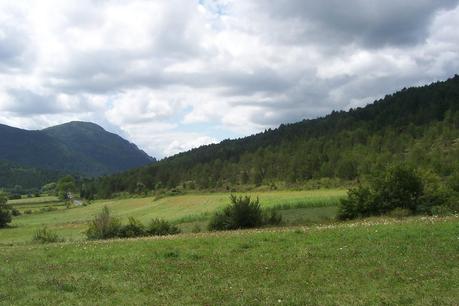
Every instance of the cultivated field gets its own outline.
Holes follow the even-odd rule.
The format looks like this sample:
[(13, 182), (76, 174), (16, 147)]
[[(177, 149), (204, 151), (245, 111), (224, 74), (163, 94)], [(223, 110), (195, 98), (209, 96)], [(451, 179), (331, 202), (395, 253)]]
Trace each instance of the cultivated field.
[(401, 221), (376, 218), (355, 223), (346, 223), (337, 225), (194, 234), (186, 234), (161, 238), (150, 238), (93, 242), (79, 242), (44, 245), (28, 245), (0, 246), (0, 304), (12, 305), (223, 305), (456, 305), (459, 300), (459, 220), (458, 216), (443, 218), (411, 218)]
[[(229, 193), (212, 193), (208, 194), (192, 194), (167, 197), (155, 200), (151, 197), (95, 201), (91, 205), (67, 209), (63, 203), (52, 197), (23, 199), (8, 202), (23, 212), (29, 210), (33, 213), (15, 217), (11, 227), (0, 230), (0, 245), (22, 242), (30, 242), (35, 231), (41, 227), (46, 226), (66, 239), (75, 240), (84, 239), (84, 232), (87, 227), (87, 223), (101, 210), (104, 205), (108, 206), (114, 215), (126, 222), (128, 217), (134, 217), (146, 223), (153, 218), (163, 218), (179, 225), (184, 232), (189, 232), (198, 225), (204, 230), (211, 214), (229, 203)], [(275, 207), (282, 208), (284, 219), (290, 224), (307, 224), (321, 222), (332, 219), (335, 215), (339, 199), (346, 195), (346, 191), (342, 189), (328, 189), (328, 190), (259, 192), (250, 195), (254, 197), (258, 197), (263, 208)]]

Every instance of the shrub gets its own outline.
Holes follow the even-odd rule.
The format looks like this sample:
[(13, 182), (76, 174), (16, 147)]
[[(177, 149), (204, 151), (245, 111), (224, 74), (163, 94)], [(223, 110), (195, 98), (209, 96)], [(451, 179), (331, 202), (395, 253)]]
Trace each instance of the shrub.
[(20, 216), (21, 214), (21, 213), (18, 209), (13, 207), (11, 210), (12, 217), (13, 216)]
[(231, 203), (221, 211), (215, 213), (208, 226), (209, 230), (228, 230), (259, 227), (264, 225), (273, 224), (280, 224), (282, 220), (281, 216), (274, 211), (264, 214), (260, 206), (258, 197), (255, 201), (251, 200), (250, 196), (238, 197), (231, 195), (230, 197)]
[(359, 186), (350, 190), (347, 198), (341, 200), (338, 216), (339, 219), (350, 219), (375, 215), (399, 213), (407, 214), (418, 213), (423, 213), (430, 214), (433, 207), (447, 205), (452, 202), (452, 191), (445, 189), (446, 187), (441, 184), (440, 180), (434, 177), (432, 173), (424, 173), (424, 178), (413, 169), (403, 166), (396, 166), (387, 170), (382, 176), (378, 177), (368, 186)]
[(145, 235), (146, 234), (145, 227), (141, 222), (136, 219), (132, 217), (129, 217), (129, 222), (128, 224), (121, 227), (119, 234), (119, 236), (125, 238), (136, 237), (140, 237)]
[(7, 204), (8, 199), (5, 193), (1, 192), (0, 193), (0, 228), (6, 227), (12, 220), (10, 209), (8, 205)]
[(402, 166), (396, 166), (396, 167), (389, 169), (382, 181), (375, 185), (375, 198), (376, 202), (373, 208), (375, 213), (386, 213), (396, 208), (406, 208), (414, 212), (421, 202), (420, 200), (424, 193), (424, 185), (421, 178), (413, 169)]
[(86, 233), (87, 238), (92, 240), (101, 239), (108, 239), (118, 237), (121, 228), (121, 224), (118, 218), (112, 217), (110, 211), (105, 205), (101, 212), (90, 222), (89, 227)]
[(59, 237), (57, 233), (51, 231), (46, 227), (39, 229), (34, 233), (33, 240), (34, 242), (43, 243), (51, 243), (62, 242), (65, 240), (64, 239)]
[(173, 225), (166, 221), (161, 219), (153, 219), (147, 228), (138, 220), (132, 217), (129, 217), (129, 221), (127, 225), (122, 225), (119, 219), (111, 216), (109, 209), (105, 206), (101, 212), (91, 222), (86, 233), (87, 238), (92, 240), (99, 239), (107, 239), (119, 237), (122, 238), (127, 238), (140, 237), (149, 235), (156, 236), (177, 234), (181, 231), (177, 226)]
[(339, 207), (338, 218), (343, 220), (350, 219), (367, 216), (371, 215), (374, 208), (374, 195), (368, 187), (359, 186), (349, 190), (347, 198), (342, 199)]
[(12, 220), (12, 218), (9, 210), (0, 207), (0, 228), (6, 227)]
[(153, 219), (150, 223), (146, 231), (148, 235), (156, 236), (171, 235), (177, 234), (181, 232), (179, 228), (165, 220), (161, 219)]

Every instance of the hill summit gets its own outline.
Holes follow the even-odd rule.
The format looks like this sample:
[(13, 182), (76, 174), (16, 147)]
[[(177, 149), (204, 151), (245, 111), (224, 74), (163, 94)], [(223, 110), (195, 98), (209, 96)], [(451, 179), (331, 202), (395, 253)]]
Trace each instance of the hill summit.
[[(156, 160), (132, 143), (113, 133), (108, 132), (100, 126), (93, 123), (75, 121), (40, 130), (26, 130), (0, 124), (0, 160), (3, 166), (9, 169), (19, 169), (23, 172), (30, 172), (30, 169), (52, 171), (77, 174), (87, 176), (97, 176), (114, 173), (145, 165)], [(2, 180), (2, 176), (7, 175), (5, 170), (0, 175), (0, 186), (7, 184), (6, 179)], [(9, 181), (14, 180), (14, 175), (9, 171)]]

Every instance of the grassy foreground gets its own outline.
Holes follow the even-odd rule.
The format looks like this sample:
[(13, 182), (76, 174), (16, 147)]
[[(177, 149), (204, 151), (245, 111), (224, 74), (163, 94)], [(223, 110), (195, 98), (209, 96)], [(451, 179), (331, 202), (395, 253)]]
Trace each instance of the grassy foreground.
[(0, 304), (33, 305), (191, 305), (381, 305), (456, 305), (459, 300), (459, 217), (443, 218), (411, 218), (403, 221), (376, 219), (355, 223), (306, 228), (227, 232), (211, 234), (186, 234), (172, 237), (40, 245), (20, 245), (0, 247)]
[[(191, 194), (161, 198), (157, 201), (153, 197), (120, 199), (96, 201), (89, 206), (66, 209), (64, 204), (51, 197), (26, 199), (9, 202), (23, 213), (25, 209), (31, 209), (37, 213), (22, 215), (13, 219), (12, 228), (0, 229), (0, 245), (5, 244), (23, 242), (30, 242), (35, 231), (41, 227), (45, 226), (67, 239), (79, 240), (85, 238), (83, 233), (87, 228), (87, 224), (105, 205), (109, 207), (114, 216), (119, 217), (125, 223), (129, 217), (134, 217), (145, 223), (154, 218), (162, 218), (178, 224), (185, 231), (191, 231), (195, 223), (200, 223), (200, 227), (205, 227), (210, 214), (229, 204), (229, 193), (209, 193), (205, 194)], [(258, 192), (250, 195), (254, 197), (259, 196), (261, 204), (264, 208), (282, 206), (315, 208), (295, 215), (291, 214), (285, 218), (293, 221), (301, 216), (312, 220), (321, 216), (333, 216), (336, 211), (335, 207), (347, 191), (343, 189), (325, 189), (323, 190), (301, 191), (286, 191)], [(39, 212), (42, 207), (53, 206), (58, 210)]]

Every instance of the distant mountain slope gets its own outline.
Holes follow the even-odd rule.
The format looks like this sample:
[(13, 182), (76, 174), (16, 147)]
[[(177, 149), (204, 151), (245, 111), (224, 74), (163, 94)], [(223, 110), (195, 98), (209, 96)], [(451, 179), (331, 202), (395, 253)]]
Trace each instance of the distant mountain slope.
[(53, 138), (58, 140), (73, 152), (82, 156), (89, 157), (102, 165), (102, 171), (94, 174), (100, 174), (119, 171), (142, 166), (155, 160), (141, 150), (134, 144), (129, 142), (117, 135), (106, 131), (101, 127), (93, 123), (81, 122), (70, 122), (65, 124), (48, 128), (43, 130), (44, 133)]
[(58, 171), (50, 170), (40, 169), (27, 166), (21, 165), (6, 161), (0, 161), (0, 187), (5, 188), (9, 190), (13, 190), (16, 186), (20, 186), (20, 190), (24, 192), (29, 192), (32, 190), (37, 190), (42, 186), (50, 182), (55, 181), (59, 178), (66, 174)]
[(108, 132), (99, 126), (91, 123), (79, 122), (73, 122), (39, 131), (32, 131), (20, 129), (0, 124), (0, 161), (3, 161), (3, 169), (0, 173), (0, 182), (7, 180), (7, 174), (13, 164), (24, 169), (40, 169), (91, 176), (109, 174), (148, 164), (154, 160), (135, 145), (116, 135)]
[(102, 196), (107, 196), (111, 192), (134, 191), (139, 181), (149, 188), (166, 187), (173, 188), (177, 186), (187, 185), (197, 188), (210, 188), (251, 184), (268, 184), (281, 181), (285, 182), (298, 183), (311, 179), (338, 178), (347, 180), (371, 173), (391, 163), (402, 162), (411, 164), (444, 177), (459, 171), (459, 75), (446, 81), (434, 83), (430, 85), (402, 90), (364, 107), (345, 111), (334, 112), (324, 117), (281, 126), (256, 135), (205, 146), (172, 156), (150, 166), (99, 180), (97, 184)]
[[(87, 162), (84, 156), (80, 156), (72, 152), (61, 142), (40, 131), (30, 131), (7, 126), (5, 125), (0, 125), (0, 160), (1, 160), (24, 166), (27, 168), (36, 168), (52, 170), (63, 170), (74, 173), (81, 169), (89, 169), (83, 162)], [(86, 175), (87, 171), (80, 171)], [(0, 173), (1, 177), (6, 174)]]

